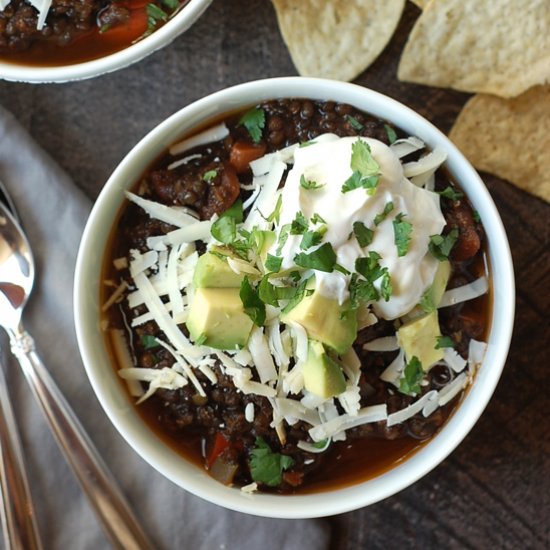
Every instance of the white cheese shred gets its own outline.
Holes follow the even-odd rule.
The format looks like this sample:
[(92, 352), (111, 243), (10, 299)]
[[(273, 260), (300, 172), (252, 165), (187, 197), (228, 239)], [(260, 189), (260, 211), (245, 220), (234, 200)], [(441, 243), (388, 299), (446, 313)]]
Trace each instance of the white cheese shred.
[(170, 147), (168, 152), (172, 155), (178, 155), (196, 147), (219, 141), (223, 139), (229, 135), (229, 130), (224, 122), (220, 124), (207, 129)]
[(489, 286), (487, 277), (484, 275), (469, 284), (446, 291), (443, 295), (438, 308), (448, 307), (466, 301), (474, 299), (486, 293)]

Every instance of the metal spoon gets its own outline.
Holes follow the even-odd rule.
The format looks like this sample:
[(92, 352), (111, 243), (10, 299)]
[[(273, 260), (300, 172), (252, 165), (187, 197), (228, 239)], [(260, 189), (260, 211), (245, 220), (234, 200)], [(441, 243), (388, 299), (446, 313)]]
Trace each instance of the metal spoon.
[[(2, 503), (1, 514), (5, 546), (7, 550), (41, 550), (42, 546), (36, 521), (35, 513), (28, 482), (22, 449), (10, 399), (2, 362), (4, 357), (0, 355), (0, 477), (1, 499)], [(19, 218), (9, 195), (0, 180), (0, 201), (7, 206), (14, 218)]]
[(60, 447), (82, 486), (114, 547), (123, 550), (138, 550), (154, 548), (131, 511), (116, 482), (40, 359), (35, 349), (34, 340), (24, 328), (20, 319), (31, 292), (34, 280), (34, 262), (31, 250), (25, 234), (0, 202), (0, 218), (4, 220), (0, 228), (0, 324), (9, 335), (12, 351), (18, 360), (36, 399), (47, 419)]

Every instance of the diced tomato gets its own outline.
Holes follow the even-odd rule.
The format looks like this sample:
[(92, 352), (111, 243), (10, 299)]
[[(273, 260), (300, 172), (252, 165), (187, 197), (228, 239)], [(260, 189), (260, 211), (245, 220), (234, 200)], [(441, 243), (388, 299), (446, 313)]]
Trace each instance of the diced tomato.
[(266, 148), (265, 144), (256, 144), (244, 141), (238, 141), (233, 144), (230, 153), (230, 162), (239, 174), (247, 171), (251, 162), (261, 157), (265, 154)]
[(210, 452), (206, 459), (206, 465), (207, 469), (211, 469), (212, 466), (216, 460), (223, 451), (229, 447), (230, 443), (221, 433), (217, 433), (214, 440), (211, 451)]

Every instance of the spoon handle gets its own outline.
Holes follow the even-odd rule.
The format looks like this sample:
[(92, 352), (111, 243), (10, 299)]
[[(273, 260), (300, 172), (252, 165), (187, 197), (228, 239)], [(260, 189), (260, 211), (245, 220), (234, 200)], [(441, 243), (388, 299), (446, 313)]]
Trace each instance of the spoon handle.
[(154, 550), (153, 546), (134, 515), (117, 484), (72, 410), (58, 388), (36, 352), (33, 338), (19, 325), (18, 330), (10, 332), (11, 349), (18, 360), (31, 387), (32, 392), (40, 406), (60, 447), (89, 499), (106, 533), (114, 547), (121, 550)]
[(0, 365), (0, 477), (2, 508), (1, 512), (5, 546), (7, 550), (41, 550), (42, 546), (39, 535), (24, 462), (23, 455), (2, 365)]

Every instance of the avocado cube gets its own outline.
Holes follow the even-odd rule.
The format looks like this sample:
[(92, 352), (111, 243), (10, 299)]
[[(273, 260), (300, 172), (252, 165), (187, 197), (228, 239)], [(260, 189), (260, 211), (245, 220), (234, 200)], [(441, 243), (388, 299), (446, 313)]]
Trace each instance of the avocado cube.
[(303, 364), (302, 370), (304, 379), (304, 386), (306, 390), (316, 395), (326, 399), (340, 394), (346, 390), (346, 384), (342, 368), (326, 352), (322, 343), (313, 340), (309, 340), (308, 345), (308, 354), (307, 359)]
[(438, 319), (437, 310), (411, 321), (401, 326), (397, 332), (398, 339), (408, 361), (415, 355), (421, 363), (424, 371), (428, 371), (436, 362), (442, 359), (444, 354), (443, 349), (436, 349), (437, 339), (441, 334)]
[(220, 251), (213, 251), (207, 252), (199, 257), (193, 276), (193, 286), (196, 288), (238, 288), (240, 287), (243, 276), (236, 273), (231, 269), (226, 259), (223, 259), (219, 256), (228, 256)]
[(335, 350), (338, 354), (342, 354), (349, 350), (356, 338), (357, 332), (357, 316), (356, 311), (349, 308), (349, 303), (339, 304), (337, 300), (329, 298), (315, 290), (310, 296), (306, 296), (293, 308), (288, 312), (281, 315), (282, 323), (295, 322), (303, 326), (307, 333), (309, 338), (320, 342)]
[(240, 288), (197, 288), (194, 293), (186, 323), (190, 335), (193, 341), (201, 340), (204, 345), (219, 349), (232, 350), (244, 347), (248, 340), (253, 323), (249, 316), (244, 312), (242, 302), (239, 294)]

